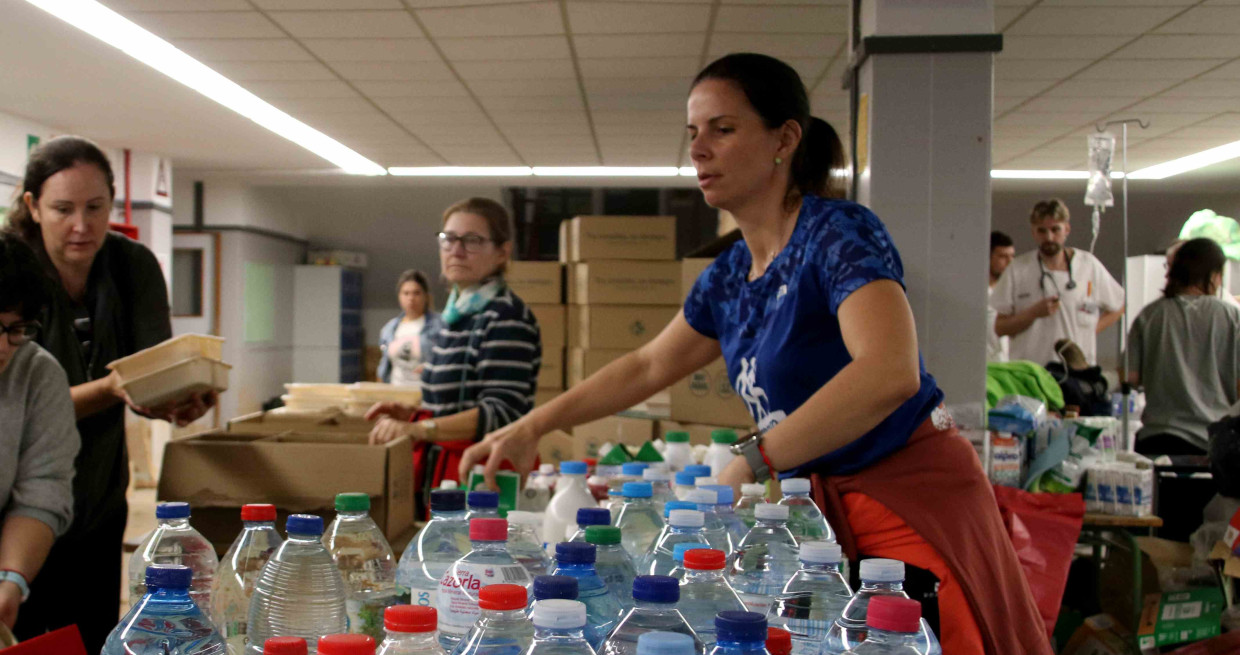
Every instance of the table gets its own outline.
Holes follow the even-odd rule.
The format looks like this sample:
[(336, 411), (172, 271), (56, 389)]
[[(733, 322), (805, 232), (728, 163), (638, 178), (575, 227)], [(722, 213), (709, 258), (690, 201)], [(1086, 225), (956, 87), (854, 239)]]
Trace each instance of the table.
[(1122, 556), (1106, 558), (1121, 560), (1127, 556), (1130, 566), (1128, 576), (1132, 583), (1130, 595), (1131, 607), (1127, 623), (1132, 629), (1134, 647), (1136, 644), (1136, 635), (1144, 602), (1141, 550), (1130, 529), (1147, 529), (1151, 535), (1154, 529), (1162, 526), (1163, 520), (1157, 516), (1134, 517), (1096, 513), (1085, 513), (1078, 543), (1090, 546), (1095, 579), (1099, 587), (1099, 596), (1102, 596), (1104, 548), (1109, 548)]

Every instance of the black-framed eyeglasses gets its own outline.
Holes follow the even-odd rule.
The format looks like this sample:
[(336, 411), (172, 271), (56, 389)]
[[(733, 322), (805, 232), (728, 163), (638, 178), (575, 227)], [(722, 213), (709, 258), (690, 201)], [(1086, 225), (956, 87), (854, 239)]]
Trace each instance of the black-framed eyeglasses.
[(8, 341), (11, 346), (20, 346), (36, 338), (41, 326), (38, 322), (24, 322), (7, 326), (0, 322), (0, 335), (7, 335)]
[(477, 253), (482, 251), (485, 244), (494, 240), (477, 234), (469, 233), (463, 235), (459, 235), (449, 232), (442, 232), (438, 234), (438, 240), (441, 250), (445, 251), (451, 251), (457, 243), (461, 243), (466, 251), (470, 253)]

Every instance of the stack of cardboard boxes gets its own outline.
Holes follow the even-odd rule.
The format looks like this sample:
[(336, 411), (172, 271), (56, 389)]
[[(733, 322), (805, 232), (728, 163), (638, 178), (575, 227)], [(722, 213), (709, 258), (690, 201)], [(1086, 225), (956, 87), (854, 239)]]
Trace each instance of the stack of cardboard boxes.
[(566, 309), (563, 296), (563, 265), (558, 262), (528, 261), (509, 262), (506, 280), (511, 290), (529, 306), (539, 325), (542, 341), (542, 358), (534, 405), (541, 405), (562, 392), (565, 387)]

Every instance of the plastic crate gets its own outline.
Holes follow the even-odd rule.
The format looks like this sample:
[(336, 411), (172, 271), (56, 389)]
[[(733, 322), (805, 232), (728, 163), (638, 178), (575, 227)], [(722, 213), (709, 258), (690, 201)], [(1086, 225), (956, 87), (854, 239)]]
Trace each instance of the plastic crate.
[(117, 372), (123, 381), (135, 380), (185, 362), (194, 358), (204, 358), (218, 361), (222, 359), (223, 338), (206, 335), (190, 334), (170, 339), (161, 343), (110, 363), (107, 367)]
[(184, 401), (192, 394), (211, 390), (222, 392), (228, 390), (230, 365), (205, 357), (194, 357), (162, 369), (122, 383), (123, 388), (135, 405), (151, 408)]

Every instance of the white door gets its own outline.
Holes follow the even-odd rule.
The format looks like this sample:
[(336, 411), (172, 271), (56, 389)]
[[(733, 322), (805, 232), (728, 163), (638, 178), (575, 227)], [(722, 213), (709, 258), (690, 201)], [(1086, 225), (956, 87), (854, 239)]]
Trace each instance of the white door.
[(219, 251), (219, 235), (211, 233), (192, 233), (176, 232), (173, 237), (172, 272), (172, 326), (174, 335), (193, 334), (219, 335), (218, 289), (219, 273), (217, 266)]

